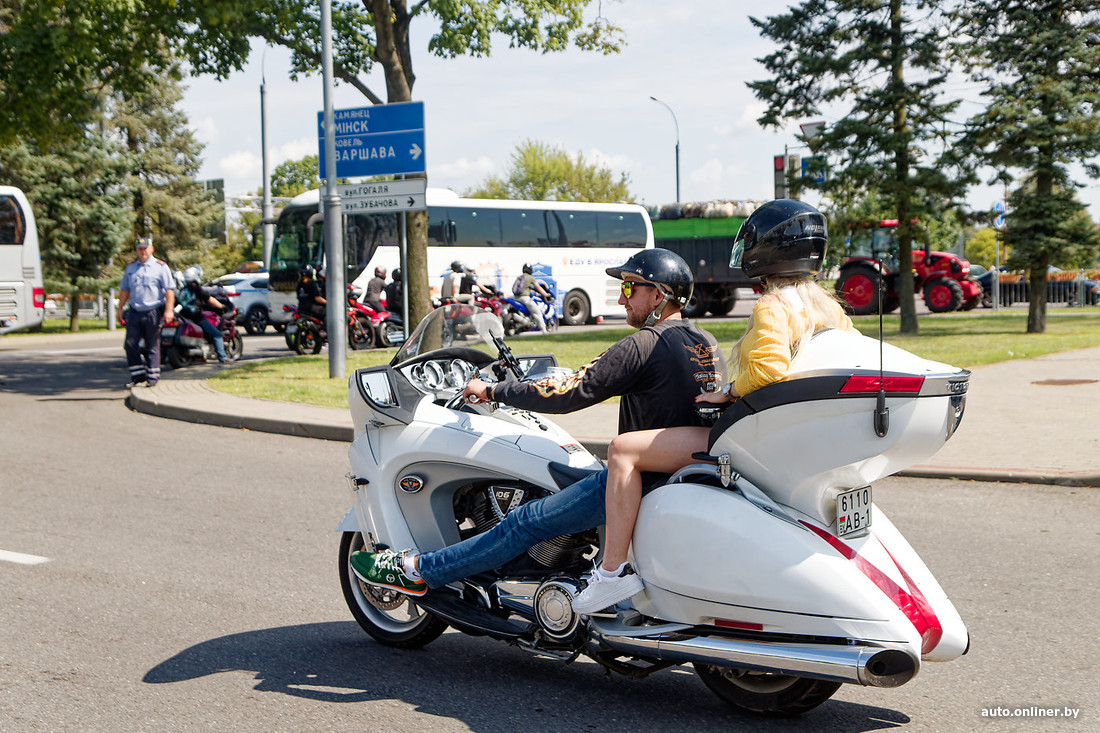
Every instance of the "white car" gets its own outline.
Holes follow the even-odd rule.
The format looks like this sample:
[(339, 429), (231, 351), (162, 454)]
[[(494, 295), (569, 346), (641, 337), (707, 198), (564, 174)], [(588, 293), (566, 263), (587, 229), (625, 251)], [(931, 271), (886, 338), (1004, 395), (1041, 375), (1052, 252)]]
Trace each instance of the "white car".
[(267, 273), (233, 273), (216, 279), (215, 282), (226, 290), (231, 300), (239, 312), (238, 322), (242, 324), (249, 334), (255, 335), (263, 333), (268, 325), (272, 325), (277, 331), (283, 330), (290, 317), (282, 308), (272, 309), (270, 302), (269, 278)]

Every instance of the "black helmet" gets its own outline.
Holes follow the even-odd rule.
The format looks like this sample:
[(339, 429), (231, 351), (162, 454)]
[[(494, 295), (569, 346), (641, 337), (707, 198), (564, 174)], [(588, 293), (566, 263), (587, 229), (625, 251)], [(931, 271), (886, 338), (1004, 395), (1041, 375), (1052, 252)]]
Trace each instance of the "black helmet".
[(312, 265), (305, 265), (300, 270), (300, 276), (303, 277), (315, 278), (316, 274), (316, 268)]
[(607, 274), (618, 279), (623, 279), (624, 274), (634, 274), (645, 280), (662, 286), (667, 295), (674, 299), (682, 306), (686, 305), (692, 294), (694, 279), (691, 270), (685, 261), (678, 254), (662, 248), (644, 249), (630, 257), (623, 265), (606, 269)]
[(523, 274), (532, 274), (533, 270), (532, 266), (528, 263), (524, 263), (522, 266), (522, 270)]
[(740, 266), (747, 277), (791, 277), (816, 275), (821, 269), (827, 246), (827, 218), (814, 207), (797, 200), (777, 199), (758, 207), (742, 224), (736, 237), (729, 267)]
[(401, 279), (402, 273), (401, 268), (394, 268), (391, 276), (393, 280), (397, 281)]
[(459, 261), (453, 261), (450, 266), (452, 271), (457, 272), (464, 272), (464, 265)]

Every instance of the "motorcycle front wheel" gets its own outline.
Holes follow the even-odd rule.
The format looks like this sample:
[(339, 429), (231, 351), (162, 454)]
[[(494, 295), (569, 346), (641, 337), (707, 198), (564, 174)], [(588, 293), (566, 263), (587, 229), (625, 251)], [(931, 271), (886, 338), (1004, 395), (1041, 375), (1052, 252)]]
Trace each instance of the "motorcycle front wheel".
[(299, 325), (294, 340), (294, 347), (296, 352), (301, 355), (308, 354), (318, 354), (321, 350), (323, 343), (320, 334), (315, 326), (310, 323)]
[(772, 673), (750, 671), (697, 663), (693, 665), (702, 682), (723, 701), (735, 708), (761, 714), (778, 717), (795, 716), (812, 709), (829, 699), (839, 688), (841, 683)]
[(238, 360), (243, 355), (243, 339), (239, 333), (224, 339), (224, 345), (227, 361), (234, 362)]
[(410, 596), (398, 592), (366, 585), (360, 581), (351, 568), (349, 558), (353, 552), (365, 549), (361, 532), (345, 532), (342, 536), (339, 551), (340, 580), (345, 600), (355, 619), (366, 632), (381, 644), (392, 647), (406, 649), (415, 649), (423, 647), (440, 636), (447, 627), (446, 623), (419, 608)]

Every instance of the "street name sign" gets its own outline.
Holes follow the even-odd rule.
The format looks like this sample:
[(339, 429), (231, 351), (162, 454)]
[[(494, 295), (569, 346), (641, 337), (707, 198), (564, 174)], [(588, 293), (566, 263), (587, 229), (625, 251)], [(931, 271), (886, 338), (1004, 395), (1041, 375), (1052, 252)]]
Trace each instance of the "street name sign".
[[(408, 102), (334, 111), (335, 143), (335, 177), (341, 178), (420, 173), (426, 172), (423, 102)], [(324, 112), (318, 112), (318, 120), (320, 177), (327, 180), (324, 128)]]
[(427, 180), (423, 178), (403, 180), (374, 182), (356, 184), (338, 184), (337, 189), (341, 198), (342, 213), (384, 213), (426, 210), (426, 201), (425, 197)]

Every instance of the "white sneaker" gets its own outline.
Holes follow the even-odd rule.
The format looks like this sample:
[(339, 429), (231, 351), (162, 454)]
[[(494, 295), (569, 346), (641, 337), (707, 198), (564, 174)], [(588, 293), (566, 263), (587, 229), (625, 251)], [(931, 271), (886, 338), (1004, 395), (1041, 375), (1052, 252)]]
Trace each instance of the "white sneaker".
[(572, 601), (572, 609), (579, 614), (590, 614), (618, 603), (635, 595), (644, 589), (643, 582), (630, 565), (626, 563), (619, 574), (610, 578), (605, 577), (597, 568), (587, 577), (587, 587)]

